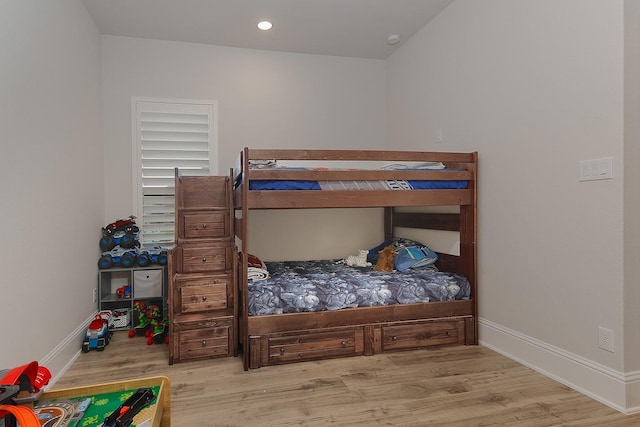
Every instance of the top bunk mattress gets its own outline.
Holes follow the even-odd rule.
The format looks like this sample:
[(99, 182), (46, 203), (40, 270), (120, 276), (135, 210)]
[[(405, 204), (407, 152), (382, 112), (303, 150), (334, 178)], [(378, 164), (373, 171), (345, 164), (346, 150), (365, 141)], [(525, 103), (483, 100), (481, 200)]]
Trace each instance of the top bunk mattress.
[(378, 169), (355, 169), (292, 167), (278, 165), (274, 163), (250, 163), (250, 170), (273, 171), (314, 171), (325, 172), (330, 171), (349, 172), (365, 170), (398, 171), (401, 175), (403, 171), (436, 171), (444, 174), (436, 180), (400, 179), (368, 180), (327, 180), (285, 179), (272, 180), (268, 179), (254, 179), (249, 182), (249, 190), (388, 190), (423, 190), (446, 189), (466, 189), (469, 181), (457, 179), (451, 173), (451, 179), (446, 179), (446, 173), (465, 171), (464, 169), (456, 168), (447, 168), (442, 162), (396, 163), (386, 165)]
[(470, 299), (471, 287), (467, 279), (459, 274), (443, 272), (428, 268), (410, 269), (405, 271), (381, 272), (369, 267), (354, 267), (348, 266), (338, 260), (303, 261), (265, 262), (269, 277), (265, 280), (250, 280), (248, 284), (248, 314), (252, 316), (274, 314), (336, 310), (345, 308), (364, 307)]

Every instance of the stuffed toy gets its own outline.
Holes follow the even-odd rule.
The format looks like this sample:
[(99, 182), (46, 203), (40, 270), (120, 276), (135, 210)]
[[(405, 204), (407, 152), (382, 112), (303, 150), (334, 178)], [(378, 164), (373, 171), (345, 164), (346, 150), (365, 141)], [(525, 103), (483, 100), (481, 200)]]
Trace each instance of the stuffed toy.
[(391, 246), (387, 246), (379, 251), (380, 257), (373, 270), (385, 272), (390, 272), (394, 270), (394, 258), (397, 253)]
[(367, 267), (373, 265), (367, 261), (368, 250), (359, 250), (359, 255), (354, 255), (348, 256), (345, 260), (346, 264), (349, 266), (363, 267)]

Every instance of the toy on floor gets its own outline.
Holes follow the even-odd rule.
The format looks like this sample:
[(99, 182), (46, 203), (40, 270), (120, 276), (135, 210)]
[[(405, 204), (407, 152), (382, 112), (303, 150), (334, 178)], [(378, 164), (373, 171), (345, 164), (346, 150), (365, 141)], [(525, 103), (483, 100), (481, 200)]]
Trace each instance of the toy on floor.
[(86, 353), (93, 349), (99, 351), (103, 351), (104, 349), (109, 343), (112, 333), (109, 329), (109, 324), (112, 318), (112, 313), (108, 310), (103, 310), (98, 313), (90, 324), (86, 332), (81, 349), (82, 352)]
[(166, 319), (158, 320), (155, 319), (151, 321), (151, 328), (147, 332), (147, 345), (166, 343), (167, 344), (169, 343), (168, 328), (168, 319), (164, 318)]
[(137, 324), (132, 328), (134, 329), (129, 330), (128, 335), (130, 338), (136, 336), (136, 335), (140, 336), (145, 335), (150, 323), (146, 313), (147, 309), (146, 304), (142, 301), (134, 301), (134, 307), (133, 305), (134, 312), (138, 312), (138, 317)]
[(143, 301), (134, 301), (134, 311), (138, 313), (138, 320), (136, 325), (129, 331), (128, 336), (131, 338), (135, 336), (146, 336), (147, 345), (164, 343), (168, 343), (168, 319), (163, 318), (162, 311), (160, 307), (156, 305), (151, 305), (147, 306)]
[(147, 344), (149, 345), (153, 344), (168, 343), (168, 319), (163, 319), (160, 307), (156, 306), (151, 306), (147, 311), (147, 315), (150, 325), (145, 334), (147, 338)]
[(394, 270), (394, 258), (397, 253), (391, 246), (386, 246), (379, 252), (380, 256), (379, 259), (374, 268), (374, 270), (384, 272), (390, 272)]

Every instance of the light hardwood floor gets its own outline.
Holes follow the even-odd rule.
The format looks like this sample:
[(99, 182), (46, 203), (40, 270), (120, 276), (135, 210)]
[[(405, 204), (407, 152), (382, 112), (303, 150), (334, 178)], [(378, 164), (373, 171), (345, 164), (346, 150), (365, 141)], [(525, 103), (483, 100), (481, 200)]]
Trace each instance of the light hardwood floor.
[(482, 346), (460, 346), (311, 362), (269, 367), (245, 372), (239, 358), (223, 358), (168, 366), (168, 349), (166, 344), (147, 346), (143, 337), (128, 338), (126, 332), (116, 332), (111, 342), (104, 351), (82, 354), (51, 389), (63, 388), (151, 376), (164, 375), (170, 379), (172, 390), (171, 407), (173, 427), (252, 426), (372, 426), (376, 425), (419, 426), (640, 426), (640, 415), (627, 416)]

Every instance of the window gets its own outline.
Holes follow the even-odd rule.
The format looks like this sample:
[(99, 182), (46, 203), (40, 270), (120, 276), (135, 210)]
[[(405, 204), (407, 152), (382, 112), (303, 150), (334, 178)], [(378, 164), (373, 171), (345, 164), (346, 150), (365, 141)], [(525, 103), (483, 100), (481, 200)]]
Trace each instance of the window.
[(133, 149), (134, 214), (141, 229), (140, 242), (143, 247), (157, 245), (170, 248), (174, 243), (174, 220), (175, 216), (174, 191), (175, 168), (179, 168), (181, 175), (192, 176), (217, 175), (217, 105), (215, 101), (171, 100), (140, 98), (132, 99)]

